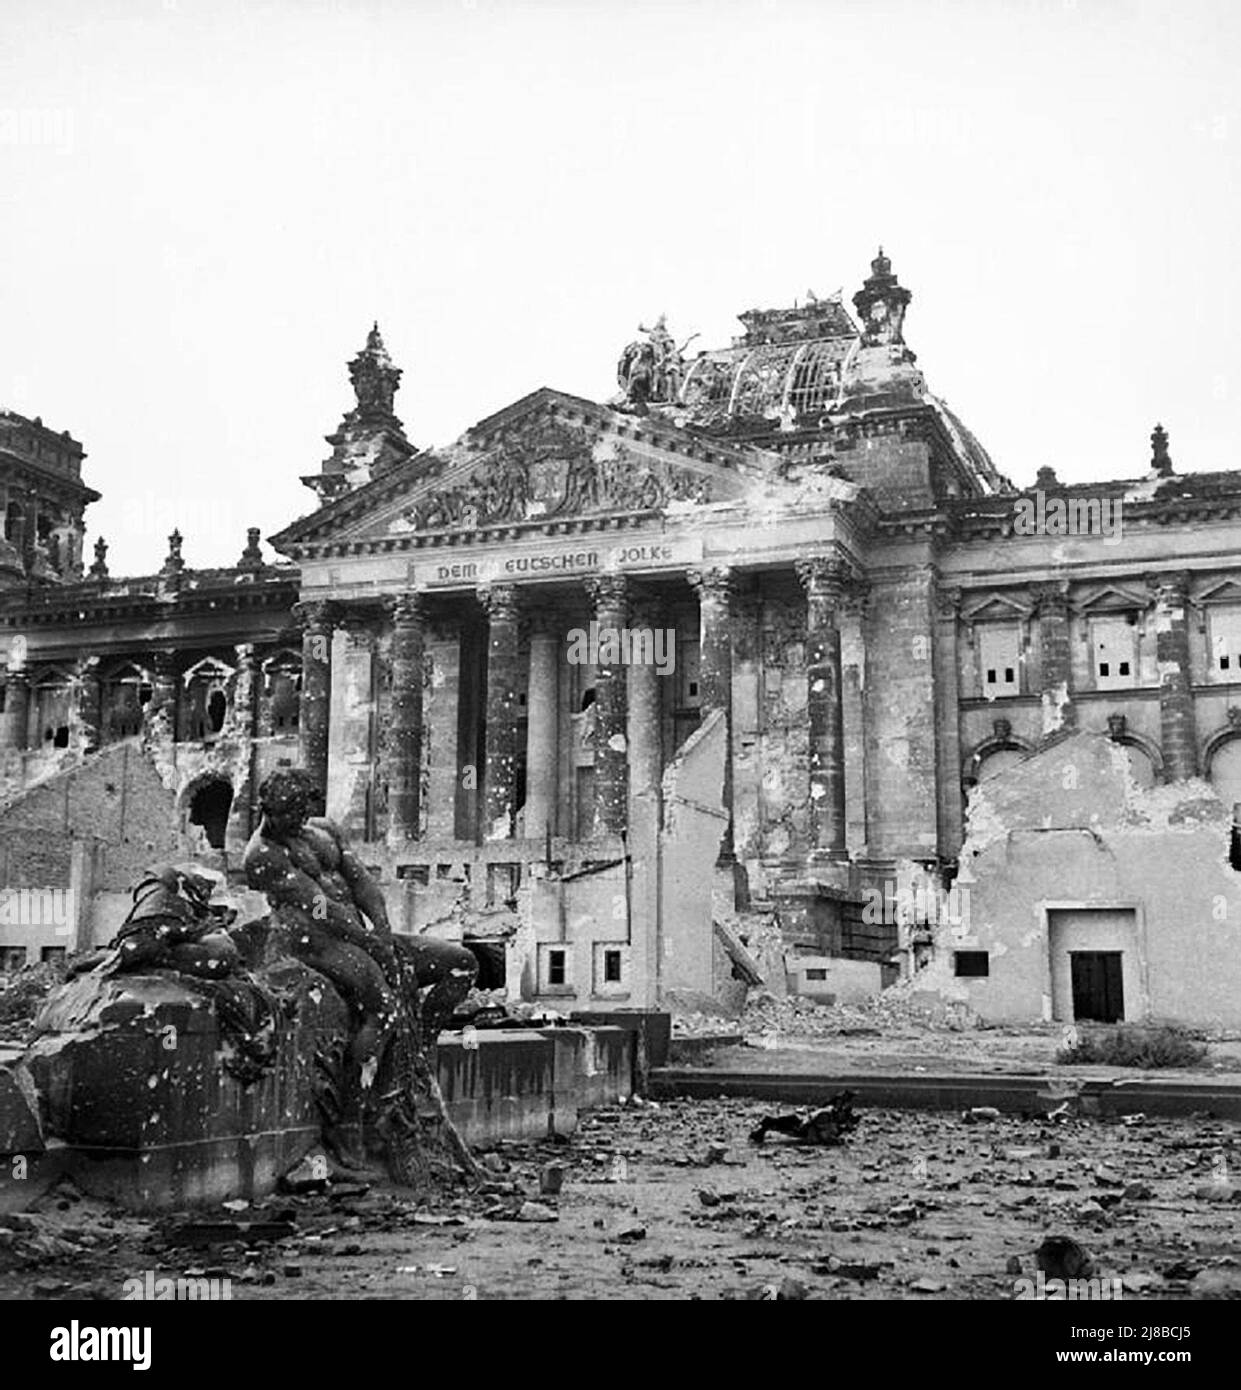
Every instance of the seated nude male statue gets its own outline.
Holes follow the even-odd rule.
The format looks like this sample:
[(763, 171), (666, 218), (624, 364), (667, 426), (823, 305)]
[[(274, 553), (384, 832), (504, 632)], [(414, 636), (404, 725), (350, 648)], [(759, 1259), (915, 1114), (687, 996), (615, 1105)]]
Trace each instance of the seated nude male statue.
[(292, 930), (294, 949), (303, 962), (332, 981), (355, 1015), (356, 1028), (349, 1052), (352, 1062), (363, 1069), (378, 1061), (396, 1018), (398, 990), (428, 990), (421, 1006), (424, 1041), (430, 1044), (475, 980), (478, 964), (469, 950), (435, 938), (393, 936), (382, 891), (334, 822), (315, 812), (322, 809), (321, 796), (304, 770), (280, 769), (268, 775), (258, 791), (263, 818), (245, 850), (244, 865), (248, 885), (265, 893), (278, 915)]

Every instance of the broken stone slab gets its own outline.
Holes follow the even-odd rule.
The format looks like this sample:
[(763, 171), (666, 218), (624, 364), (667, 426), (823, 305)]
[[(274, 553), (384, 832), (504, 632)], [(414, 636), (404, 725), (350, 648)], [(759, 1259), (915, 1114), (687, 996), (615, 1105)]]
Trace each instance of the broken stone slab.
[(1212, 1182), (1198, 1185), (1195, 1189), (1194, 1196), (1199, 1199), (1210, 1202), (1223, 1203), (1233, 1202), (1241, 1199), (1241, 1187), (1226, 1181), (1220, 1182)]
[(290, 1170), (282, 1175), (279, 1181), (280, 1190), (293, 1194), (324, 1192), (328, 1190), (330, 1180), (328, 1159), (320, 1149), (303, 1156)]
[(525, 1201), (520, 1207), (513, 1218), (519, 1222), (538, 1223), (553, 1222), (559, 1220), (559, 1213), (545, 1204), (532, 1201)]
[(35, 1156), (44, 1152), (44, 1137), (40, 1120), (36, 1087), (27, 1069), (19, 1063), (11, 1066), (0, 1066), (0, 1156), (18, 1155)]
[(205, 1220), (185, 1222), (173, 1227), (163, 1235), (169, 1245), (198, 1247), (239, 1242), (267, 1242), (289, 1239), (297, 1234), (297, 1227), (291, 1221), (214, 1221)]

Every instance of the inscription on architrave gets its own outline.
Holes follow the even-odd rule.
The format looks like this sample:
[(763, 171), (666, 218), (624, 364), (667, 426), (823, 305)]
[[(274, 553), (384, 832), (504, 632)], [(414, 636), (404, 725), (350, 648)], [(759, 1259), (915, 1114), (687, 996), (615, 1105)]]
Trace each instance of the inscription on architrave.
[(500, 555), (483, 552), (476, 558), (457, 558), (418, 562), (410, 565), (410, 579), (417, 588), (471, 587), (487, 583), (553, 579), (606, 572), (628, 572), (673, 570), (702, 561), (702, 542), (700, 536), (667, 540), (633, 541), (612, 545), (543, 546)]

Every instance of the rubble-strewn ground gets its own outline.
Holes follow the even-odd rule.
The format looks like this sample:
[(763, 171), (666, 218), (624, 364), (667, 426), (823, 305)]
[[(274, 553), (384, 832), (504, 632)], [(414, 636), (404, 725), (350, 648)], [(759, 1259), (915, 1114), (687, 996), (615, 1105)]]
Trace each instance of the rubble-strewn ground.
[[(846, 1148), (804, 1148), (775, 1137), (753, 1147), (746, 1136), (765, 1106), (757, 1102), (723, 1100), (636, 1104), (592, 1114), (569, 1143), (505, 1144), (482, 1155), (490, 1180), (485, 1191), (421, 1206), (384, 1184), (354, 1195), (275, 1197), (257, 1208), (193, 1213), (196, 1221), (290, 1220), (295, 1229), (286, 1239), (186, 1249), (170, 1242), (180, 1219), (142, 1220), (79, 1197), (65, 1182), (35, 1202), (29, 1220), (0, 1217), (0, 1296), (117, 1298), (128, 1277), (201, 1275), (231, 1278), (233, 1298), (721, 1299), (763, 1296), (764, 1288), (817, 1298), (1008, 1298), (1018, 1275), (1034, 1275), (1033, 1252), (1046, 1234), (1068, 1233), (1095, 1254), (1101, 1273), (1125, 1279), (1125, 1298), (1241, 1298), (1241, 1192), (1229, 1179), (1241, 1169), (1241, 1126), (1202, 1119), (1109, 1123), (1074, 1117), (1058, 1123), (1005, 1117), (967, 1125), (958, 1114), (866, 1110)], [(540, 1172), (549, 1162), (567, 1165), (560, 1197), (540, 1196)]]

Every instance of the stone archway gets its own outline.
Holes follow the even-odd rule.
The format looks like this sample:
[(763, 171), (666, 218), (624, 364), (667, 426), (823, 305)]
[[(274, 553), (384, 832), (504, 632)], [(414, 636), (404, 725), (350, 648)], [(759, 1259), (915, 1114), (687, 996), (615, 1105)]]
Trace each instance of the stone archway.
[(1234, 805), (1241, 802), (1241, 733), (1230, 730), (1221, 738), (1212, 741), (1207, 754), (1205, 774), (1223, 804), (1231, 811)]
[(188, 831), (190, 827), (200, 827), (211, 849), (218, 851), (224, 851), (229, 817), (234, 795), (231, 782), (220, 773), (208, 773), (194, 780), (183, 793), (182, 806), (183, 821)]

